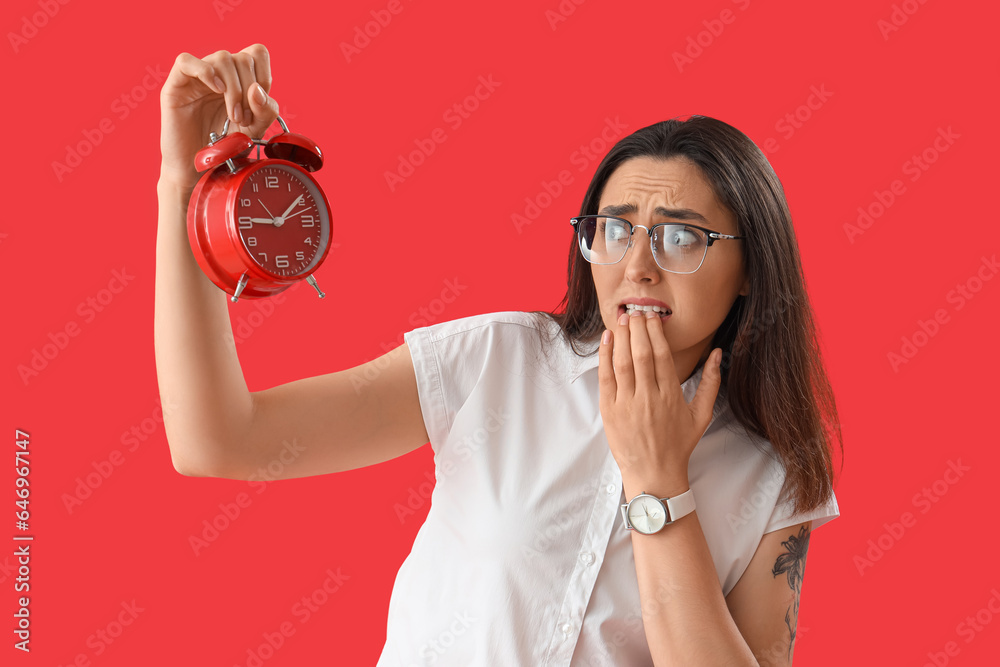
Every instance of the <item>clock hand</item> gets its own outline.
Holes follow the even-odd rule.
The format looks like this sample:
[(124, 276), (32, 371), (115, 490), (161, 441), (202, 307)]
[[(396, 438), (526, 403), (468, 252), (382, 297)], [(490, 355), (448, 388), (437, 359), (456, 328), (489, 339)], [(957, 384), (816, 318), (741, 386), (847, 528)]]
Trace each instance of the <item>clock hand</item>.
[(301, 213), (303, 213), (312, 209), (313, 207), (311, 206), (306, 208), (291, 214), (292, 215), (283, 216), (283, 219), (286, 221), (290, 218)]
[(275, 217), (267, 208), (259, 198), (258, 197), (258, 201), (265, 211), (271, 218), (273, 220)]
[(265, 224), (275, 224), (274, 220), (270, 218), (253, 218), (253, 217), (249, 219), (252, 223)]
[(304, 196), (300, 194), (291, 204), (286, 210), (280, 217), (283, 219), (285, 219), (293, 209), (297, 206), (299, 202)]

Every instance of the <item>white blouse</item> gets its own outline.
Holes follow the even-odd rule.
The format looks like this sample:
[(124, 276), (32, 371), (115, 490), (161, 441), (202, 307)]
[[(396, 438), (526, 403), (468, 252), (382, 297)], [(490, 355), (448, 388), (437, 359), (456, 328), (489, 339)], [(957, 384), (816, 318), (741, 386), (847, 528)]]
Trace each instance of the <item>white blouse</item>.
[[(583, 359), (574, 353), (554, 322), (521, 312), (504, 312), (469, 317), (415, 329), (404, 336), (412, 357), (422, 413), (434, 456), (436, 483), (427, 517), (397, 575), (390, 600), (386, 640), (378, 666), (472, 665), (653, 665), (643, 628), (630, 533), (623, 527), (620, 505), (625, 502), (620, 472), (607, 443), (599, 408), (597, 351)], [(840, 515), (835, 497), (815, 511), (792, 516), (790, 502), (777, 503), (785, 472), (777, 460), (740, 435), (723, 396), (719, 395), (712, 422), (690, 458), (689, 479), (697, 504), (697, 512), (724, 594), (728, 594), (744, 572), (764, 534), (812, 519), (813, 530)], [(701, 377), (700, 367), (681, 387), (690, 402)], [(543, 349), (538, 335), (551, 338)]]

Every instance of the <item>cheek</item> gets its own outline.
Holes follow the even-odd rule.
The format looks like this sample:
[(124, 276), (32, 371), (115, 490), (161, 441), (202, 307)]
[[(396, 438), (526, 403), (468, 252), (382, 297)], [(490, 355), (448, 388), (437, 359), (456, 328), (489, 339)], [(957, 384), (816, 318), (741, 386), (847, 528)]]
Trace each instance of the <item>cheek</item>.
[(711, 327), (718, 326), (728, 313), (731, 283), (721, 277), (714, 277), (706, 275), (702, 280), (685, 285), (674, 291), (679, 310), (683, 315), (684, 321), (696, 326), (700, 324)]
[(614, 293), (615, 277), (609, 274), (607, 270), (593, 271), (593, 279), (599, 308), (602, 315), (606, 319), (615, 315), (613, 311), (617, 308), (613, 298)]

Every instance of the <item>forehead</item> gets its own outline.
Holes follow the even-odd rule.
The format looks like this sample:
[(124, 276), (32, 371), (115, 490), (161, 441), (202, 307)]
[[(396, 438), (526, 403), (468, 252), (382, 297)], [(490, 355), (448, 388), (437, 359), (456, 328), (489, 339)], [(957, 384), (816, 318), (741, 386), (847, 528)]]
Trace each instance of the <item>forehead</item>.
[[(687, 209), (703, 216), (704, 221), (699, 221), (696, 216), (684, 215), (693, 224), (706, 226), (718, 231), (735, 232), (735, 216), (717, 199), (709, 182), (695, 163), (683, 158), (674, 158), (663, 160), (647, 157), (628, 159), (617, 167), (607, 181), (600, 199), (600, 213), (608, 206), (635, 205), (635, 215), (642, 217), (668, 217), (654, 210), (658, 208), (673, 209)], [(632, 220), (628, 212), (621, 215)]]

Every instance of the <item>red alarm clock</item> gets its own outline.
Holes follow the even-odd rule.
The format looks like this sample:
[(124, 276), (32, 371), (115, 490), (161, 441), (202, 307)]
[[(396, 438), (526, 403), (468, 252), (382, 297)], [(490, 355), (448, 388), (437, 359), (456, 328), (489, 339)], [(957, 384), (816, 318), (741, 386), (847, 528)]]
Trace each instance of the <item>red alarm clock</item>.
[[(278, 116), (283, 131), (267, 140), (252, 139), (243, 133), (228, 134), (229, 120), (225, 121), (221, 136), (210, 133), (211, 143), (195, 155), (195, 166), (198, 171), (208, 169), (194, 188), (188, 208), (188, 235), (194, 256), (204, 273), (236, 302), (239, 297), (258, 298), (274, 295), (303, 279), (315, 288), (320, 298), (325, 296), (312, 275), (325, 259), (330, 247), (331, 226), (328, 202), (322, 189), (310, 173), (320, 169), (324, 161), (319, 147), (304, 135), (289, 133), (286, 123)], [(256, 144), (256, 160), (249, 155)], [(263, 145), (265, 158), (259, 157)]]

